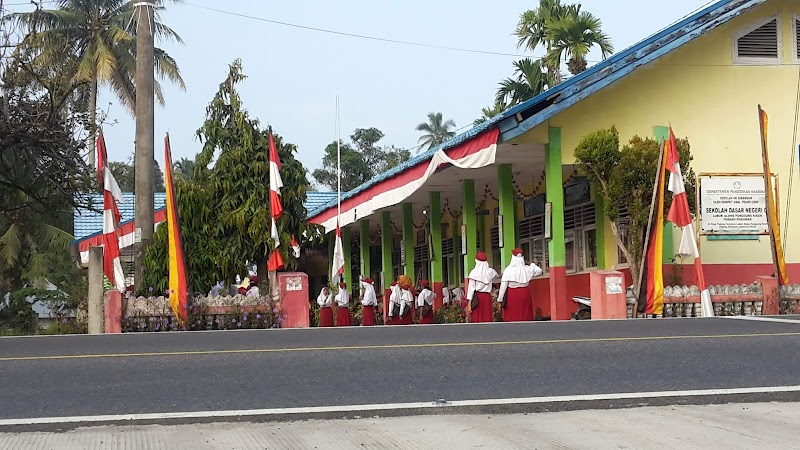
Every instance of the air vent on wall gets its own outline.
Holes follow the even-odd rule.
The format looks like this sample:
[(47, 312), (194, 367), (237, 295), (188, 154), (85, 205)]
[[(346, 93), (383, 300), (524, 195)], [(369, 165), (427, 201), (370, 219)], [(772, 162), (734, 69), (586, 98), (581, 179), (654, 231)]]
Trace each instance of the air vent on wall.
[(735, 41), (736, 45), (736, 57), (740, 59), (779, 59), (778, 19), (774, 18), (755, 29), (737, 37)]

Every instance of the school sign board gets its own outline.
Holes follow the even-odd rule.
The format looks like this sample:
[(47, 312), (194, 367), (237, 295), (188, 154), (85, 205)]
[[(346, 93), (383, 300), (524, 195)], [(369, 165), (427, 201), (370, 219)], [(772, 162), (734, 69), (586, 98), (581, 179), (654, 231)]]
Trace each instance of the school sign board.
[[(706, 234), (716, 234), (755, 235), (768, 234), (769, 229), (767, 218), (764, 176), (748, 174), (742, 175), (714, 174), (716, 175), (700, 175), (698, 186), (701, 214), (701, 233)], [(773, 176), (773, 186), (777, 200), (777, 177)]]

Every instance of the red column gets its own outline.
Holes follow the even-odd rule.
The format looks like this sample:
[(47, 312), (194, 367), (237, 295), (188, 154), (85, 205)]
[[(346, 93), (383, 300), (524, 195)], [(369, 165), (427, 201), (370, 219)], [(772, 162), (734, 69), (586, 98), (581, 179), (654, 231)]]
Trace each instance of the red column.
[(549, 267), (550, 299), (551, 320), (571, 320), (571, 315), (570, 310), (571, 306), (568, 302), (572, 301), (568, 298), (567, 291), (567, 284), (566, 267), (563, 266), (559, 267)]

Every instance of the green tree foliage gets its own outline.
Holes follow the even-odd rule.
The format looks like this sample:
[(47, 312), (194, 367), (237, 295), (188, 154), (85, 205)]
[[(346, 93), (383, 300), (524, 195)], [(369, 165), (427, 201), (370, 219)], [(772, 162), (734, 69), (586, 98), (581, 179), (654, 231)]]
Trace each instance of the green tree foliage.
[[(376, 176), (411, 158), (410, 151), (390, 146), (379, 146), (379, 142), (384, 136), (383, 132), (373, 127), (364, 129), (356, 129), (350, 137), (352, 143), (340, 142), (342, 178), (341, 176), (342, 191), (346, 192), (356, 188)], [(337, 145), (335, 141), (326, 147), (321, 169), (314, 170), (312, 175), (318, 183), (334, 191), (338, 190), (337, 183)]]
[(186, 179), (191, 178), (194, 172), (196, 164), (194, 159), (184, 158), (180, 158), (180, 160), (173, 162), (173, 172), (176, 177), (180, 177)]
[(595, 46), (599, 48), (604, 59), (611, 55), (614, 51), (611, 38), (603, 32), (601, 20), (589, 12), (580, 10), (580, 5), (573, 5), (564, 16), (549, 23), (547, 30), (547, 39), (552, 44), (546, 58), (551, 66), (560, 67), (561, 60), (566, 61), (568, 70), (572, 75), (576, 75), (586, 70), (588, 65), (586, 58), (590, 50)]
[[(32, 67), (42, 70), (48, 70), (53, 67), (65, 65), (73, 69), (73, 82), (88, 87), (88, 106), (91, 117), (90, 126), (94, 128), (97, 105), (97, 91), (99, 86), (106, 85), (116, 94), (123, 106), (133, 113), (135, 102), (135, 91), (134, 78), (136, 63), (136, 45), (135, 27), (129, 27), (134, 13), (134, 2), (127, 0), (58, 0), (56, 9), (48, 10), (38, 8), (32, 12), (11, 14), (8, 19), (18, 25), (25, 36), (18, 49), (18, 54)], [(162, 49), (155, 48), (155, 71), (158, 78), (173, 82), (184, 88), (184, 82), (175, 60)], [(156, 14), (153, 31), (157, 39), (182, 43), (180, 36), (161, 22)], [(160, 104), (164, 103), (163, 90), (157, 81), (154, 89)], [(156, 10), (162, 10), (164, 1), (158, 0)]]
[(529, 58), (525, 58), (514, 63), (515, 70), (514, 77), (506, 79), (500, 82), (495, 98), (496, 105), (515, 105), (528, 100), (540, 94), (551, 87), (554, 86), (555, 82), (542, 65), (541, 61)]
[(449, 139), (455, 136), (453, 129), (457, 126), (452, 119), (444, 120), (442, 113), (429, 113), (427, 122), (423, 122), (417, 125), (416, 130), (424, 133), (417, 142), (421, 144), (418, 153), (440, 145)]
[[(197, 133), (203, 145), (191, 178), (176, 177), (175, 186), (192, 292), (206, 292), (218, 281), (232, 282), (236, 275), (244, 273), (246, 261), (257, 261), (263, 278), (267, 256), (273, 244), (270, 234), (271, 221), (269, 211), (269, 131), (260, 129), (259, 121), (250, 117), (244, 108), (236, 86), (245, 79), (240, 61), (236, 60), (230, 66), (228, 76), (207, 108), (206, 120)], [(278, 222), (281, 245), (280, 250), (288, 267), (295, 268), (297, 261), (288, 249), (292, 234), (304, 245), (316, 237), (316, 227), (306, 223), (304, 203), (309, 185), (304, 167), (296, 158), (297, 147), (284, 141), (280, 135), (274, 135), (281, 162), (281, 175), (284, 183), (281, 200), (284, 212)], [(167, 227), (160, 226), (145, 257), (146, 276), (141, 286), (145, 289), (151, 286), (162, 293), (167, 287)], [(216, 156), (214, 167), (207, 167)]]
[[(135, 192), (135, 173), (133, 164), (129, 162), (124, 162), (110, 161), (109, 166), (120, 188), (124, 192)], [(162, 171), (161, 171), (159, 163), (154, 158), (154, 192), (165, 192), (164, 176)]]
[[(628, 261), (635, 285), (634, 289), (638, 294), (639, 286), (637, 282), (645, 246), (644, 240), (649, 218), (654, 186), (657, 173), (661, 144), (652, 139), (635, 136), (624, 147), (620, 148), (619, 135), (615, 127), (593, 132), (584, 137), (575, 150), (576, 160), (583, 165), (587, 175), (597, 188), (597, 192), (604, 198), (605, 212), (611, 223), (616, 242)], [(695, 210), (695, 177), (690, 165), (692, 159), (689, 142), (684, 138), (676, 140), (686, 186), (686, 190), (691, 210)], [(631, 241), (626, 245), (620, 232), (620, 218), (623, 211), (627, 212), (625, 223)], [(671, 194), (666, 188), (669, 176), (665, 176), (665, 216), (671, 203)]]

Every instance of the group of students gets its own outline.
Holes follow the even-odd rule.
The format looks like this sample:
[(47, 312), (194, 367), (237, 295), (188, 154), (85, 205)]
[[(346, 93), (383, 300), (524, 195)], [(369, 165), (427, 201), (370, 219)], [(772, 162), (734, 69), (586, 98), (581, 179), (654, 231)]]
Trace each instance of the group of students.
[[(476, 254), (475, 266), (468, 276), (468, 284), (466, 296), (467, 308), (470, 313), (470, 323), (494, 322), (494, 302), (492, 296), (493, 286), (500, 283), (497, 302), (502, 309), (504, 322), (532, 321), (534, 317), (529, 284), (533, 278), (542, 274), (542, 269), (534, 263), (526, 265), (522, 250), (518, 248), (512, 251), (512, 260), (501, 275), (488, 265), (486, 253), (480, 252)], [(428, 280), (422, 280), (418, 294), (413, 290), (411, 279), (404, 274), (391, 284), (386, 325), (411, 325), (416, 314), (419, 324), (434, 324), (433, 304), (436, 297)], [(332, 308), (334, 300), (338, 306), (336, 326), (351, 326), (351, 318), (349, 309), (350, 299), (346, 283), (340, 282), (338, 292), (335, 297), (327, 286), (323, 287), (317, 299), (320, 309), (319, 327), (331, 327), (335, 325)], [(373, 279), (367, 278), (362, 281), (364, 292), (362, 299), (363, 313), (362, 326), (375, 326), (375, 311), (377, 300)], [(443, 303), (449, 303), (453, 294), (458, 301), (463, 290), (455, 288), (452, 293), (445, 287), (443, 293)]]

